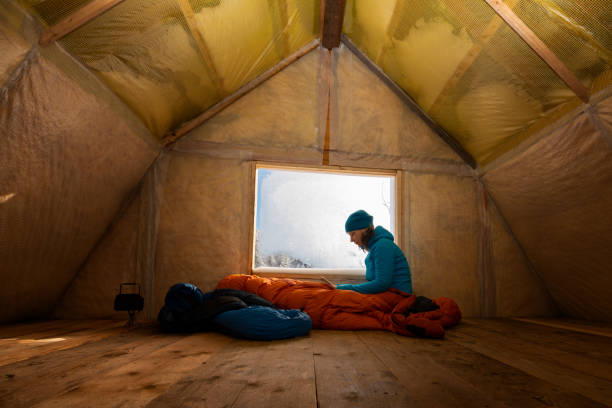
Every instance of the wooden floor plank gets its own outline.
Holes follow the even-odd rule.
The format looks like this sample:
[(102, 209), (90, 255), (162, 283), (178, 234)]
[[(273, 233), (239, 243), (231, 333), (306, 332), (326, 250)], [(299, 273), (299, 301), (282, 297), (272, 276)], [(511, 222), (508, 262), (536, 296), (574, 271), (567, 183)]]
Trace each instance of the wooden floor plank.
[(572, 319), (564, 319), (558, 318), (554, 319), (546, 318), (514, 318), (514, 320), (563, 329), (578, 332), (594, 335), (603, 336), (612, 338), (612, 323), (600, 322), (595, 322)]
[(453, 341), (475, 351), (514, 367), (536, 377), (551, 383), (562, 389), (578, 393), (588, 398), (606, 405), (612, 405), (612, 381), (584, 372), (585, 366), (578, 364), (578, 360), (574, 360), (577, 366), (573, 366), (566, 361), (559, 360), (560, 354), (569, 359), (569, 354), (561, 352), (552, 348), (541, 347), (510, 335), (504, 335), (479, 327), (472, 322), (464, 321), (457, 330), (448, 331), (447, 337)]
[(104, 320), (64, 320), (43, 329), (37, 325), (31, 333), (24, 333), (17, 335), (4, 337), (0, 339), (0, 347), (9, 346), (15, 344), (29, 344), (44, 343), (49, 339), (74, 335), (85, 330), (100, 329), (106, 329), (112, 327), (118, 327), (122, 324), (118, 321)]
[(46, 320), (44, 321), (34, 321), (15, 324), (0, 325), (0, 340), (24, 336), (31, 336), (36, 339), (42, 331), (44, 336), (44, 332), (60, 330), (64, 327), (72, 325), (82, 324), (83, 320)]
[(150, 402), (146, 407), (189, 407), (196, 406), (219, 407), (225, 406), (230, 407), (252, 378), (252, 367), (261, 363), (261, 356), (264, 345), (259, 349), (252, 349), (238, 340), (234, 340), (217, 352), (203, 366), (193, 370), (165, 392)]
[(74, 348), (63, 350), (0, 367), (0, 405), (14, 408), (29, 407), (41, 402), (72, 390), (80, 383), (99, 378), (102, 374), (140, 359), (168, 345), (183, 339), (185, 335), (170, 335), (159, 333), (155, 328), (142, 328), (123, 332), (100, 341), (85, 344)]
[(318, 406), (323, 408), (356, 407), (409, 407), (418, 406), (418, 401), (414, 399), (391, 370), (370, 351), (354, 332), (342, 331), (322, 331), (316, 330), (312, 332), (317, 389)]
[(236, 407), (252, 408), (267, 407), (316, 408), (316, 391), (312, 341), (311, 337), (301, 337), (303, 338), (271, 342), (262, 358), (262, 363), (253, 367), (253, 372), (249, 381), (234, 403)]
[[(438, 352), (440, 346), (444, 346), (443, 340), (420, 339), (412, 338), (406, 342), (400, 342), (397, 335), (389, 332), (371, 331), (356, 332), (357, 337), (366, 345), (368, 352), (375, 356), (397, 377), (399, 382), (404, 386), (415, 401), (414, 406), (423, 407), (464, 407), (468, 406), (491, 407), (505, 407), (505, 405), (494, 400), (468, 382), (460, 375), (456, 374), (437, 363), (430, 357), (430, 352)], [(414, 343), (430, 344), (429, 352), (415, 351), (412, 347)]]
[[(62, 326), (62, 329), (54, 331), (50, 330), (46, 332), (42, 337), (40, 333), (35, 336), (20, 336), (21, 338), (2, 339), (2, 346), (3, 352), (0, 356), (0, 366), (2, 366), (31, 358), (35, 356), (42, 355), (79, 346), (89, 342), (98, 341), (102, 339), (119, 333), (124, 324), (123, 322), (115, 321), (85, 321), (69, 326)], [(40, 337), (38, 338), (28, 338), (30, 337)]]
[(119, 406), (140, 407), (145, 406), (148, 402), (164, 392), (187, 373), (203, 363), (216, 351), (228, 342), (228, 337), (215, 333), (200, 333), (191, 335), (158, 350), (138, 360), (129, 363), (107, 372), (97, 378), (77, 383), (68, 392), (34, 405), (36, 407), (59, 407), (74, 406), (101, 407)]
[(147, 407), (265, 407), (316, 408), (316, 395), (312, 349), (312, 340), (308, 337), (270, 342), (260, 342), (241, 340), (235, 340), (210, 358), (205, 365), (195, 369), (165, 393), (150, 403)]
[[(466, 319), (460, 325), (448, 331), (443, 341), (399, 336), (389, 332), (367, 331), (354, 332), (313, 330), (310, 336), (274, 342), (258, 342), (233, 339), (217, 333), (202, 333), (188, 336), (162, 334), (152, 327), (129, 330), (114, 327), (124, 323), (91, 321), (40, 323), (2, 328), (7, 335), (0, 357), (10, 362), (0, 367), (0, 407), (23, 407), (107, 406), (152, 407), (320, 407), (517, 407), (600, 408), (612, 405), (612, 338), (510, 319)], [(55, 347), (59, 342), (43, 343), (34, 341), (58, 337), (58, 333), (66, 336), (69, 347)], [(34, 340), (12, 348), (11, 343), (18, 340)]]
[(554, 354), (556, 358), (576, 368), (581, 367), (589, 374), (600, 372), (605, 378), (612, 379), (612, 373), (610, 369), (612, 365), (612, 338), (578, 332), (509, 319), (466, 319), (467, 323), (498, 334), (520, 340), (539, 349), (545, 348), (547, 354)]
[(80, 331), (94, 328), (101, 329), (111, 327), (116, 327), (121, 322), (109, 320), (58, 320), (45, 323), (35, 324), (28, 332), (28, 327), (24, 326), (16, 330), (21, 333), (0, 338), (0, 345), (4, 346), (10, 344), (20, 341), (23, 343), (37, 343), (32, 340), (41, 340), (60, 337), (70, 334), (76, 333)]
[[(482, 394), (489, 396), (493, 400), (511, 407), (539, 408), (543, 406), (565, 408), (592, 408), (605, 406), (576, 393), (566, 391), (548, 382), (528, 374), (516, 368), (501, 362), (456, 343), (449, 339), (449, 332), (460, 331), (461, 325), (447, 332), (447, 339), (440, 341), (433, 341), (429, 339), (418, 339), (398, 336), (394, 338), (400, 345), (400, 349), (406, 349), (410, 355), (421, 355), (430, 359), (440, 367), (432, 370), (444, 370), (454, 374), (470, 384)], [(398, 357), (399, 362), (403, 363), (404, 359)], [(472, 403), (465, 406), (474, 406)]]

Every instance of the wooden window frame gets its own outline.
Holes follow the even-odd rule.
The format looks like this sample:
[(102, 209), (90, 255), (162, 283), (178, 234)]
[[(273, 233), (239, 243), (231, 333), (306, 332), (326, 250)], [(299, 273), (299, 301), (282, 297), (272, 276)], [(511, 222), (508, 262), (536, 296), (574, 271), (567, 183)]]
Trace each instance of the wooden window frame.
[(255, 242), (257, 203), (257, 170), (261, 168), (281, 170), (287, 170), (336, 174), (343, 174), (389, 176), (394, 177), (394, 199), (395, 209), (394, 218), (395, 228), (394, 235), (396, 244), (401, 248), (403, 243), (402, 224), (402, 207), (403, 191), (402, 170), (396, 169), (376, 169), (341, 166), (304, 164), (254, 161), (251, 166), (251, 178), (250, 217), (249, 246), (248, 273), (260, 276), (285, 278), (308, 279), (318, 278), (323, 275), (329, 279), (358, 280), (363, 280), (365, 276), (365, 270), (321, 269), (308, 269), (303, 272), (298, 268), (254, 268)]

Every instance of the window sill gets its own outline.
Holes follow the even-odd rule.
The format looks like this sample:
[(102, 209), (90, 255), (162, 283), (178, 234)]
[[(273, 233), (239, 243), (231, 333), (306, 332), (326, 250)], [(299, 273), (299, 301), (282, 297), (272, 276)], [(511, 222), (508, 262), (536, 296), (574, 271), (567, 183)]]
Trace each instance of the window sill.
[(322, 276), (330, 280), (355, 281), (353, 280), (365, 281), (365, 270), (361, 269), (337, 269), (291, 268), (269, 267), (261, 267), (252, 269), (252, 274), (255, 275), (265, 277), (287, 278), (298, 279), (318, 279)]

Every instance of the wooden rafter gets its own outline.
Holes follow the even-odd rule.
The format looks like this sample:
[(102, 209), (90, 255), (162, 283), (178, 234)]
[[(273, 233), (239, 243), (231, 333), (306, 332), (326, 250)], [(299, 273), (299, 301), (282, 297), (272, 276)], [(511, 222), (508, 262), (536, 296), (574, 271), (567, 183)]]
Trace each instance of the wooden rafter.
[(44, 31), (39, 40), (39, 44), (43, 46), (47, 45), (61, 38), (109, 10), (124, 0), (94, 0), (89, 3), (51, 27)]
[(319, 45), (319, 40), (316, 39), (304, 46), (288, 57), (281, 61), (273, 67), (269, 69), (259, 76), (246, 84), (235, 92), (219, 102), (195, 118), (183, 124), (177, 129), (169, 133), (162, 139), (161, 144), (165, 147), (175, 142), (188, 132), (199, 126), (223, 110), (255, 88), (285, 68), (293, 62), (305, 55)]
[[(428, 112), (431, 115), (435, 115), (441, 106), (442, 102), (455, 87), (486, 46), (497, 32), (504, 22), (499, 16), (495, 15), (481, 34), (479, 39), (472, 46), (458, 65), (453, 75), (449, 78), (429, 109)], [(514, 7), (519, 0), (508, 0), (509, 7)], [(445, 0), (448, 4), (451, 0)]]
[(199, 51), (204, 61), (215, 86), (220, 96), (223, 97), (227, 95), (223, 82), (208, 51), (208, 47), (204, 38), (198, 27), (195, 13), (188, 0), (178, 0), (178, 3), (185, 18), (190, 31), (195, 41)]
[(338, 47), (341, 39), (342, 29), (346, 0), (326, 0), (321, 4), (324, 4), (324, 13), (322, 33), (321, 43), (323, 47), (330, 49)]
[(469, 152), (467, 152), (457, 140), (425, 113), (415, 101), (400, 87), (390, 78), (371, 60), (362, 52), (360, 51), (352, 41), (343, 35), (342, 42), (371, 70), (405, 103), (431, 128), (470, 166), (476, 169), (476, 162)]
[[(488, 46), (487, 51), (487, 55), (496, 61), (500, 66), (504, 68), (509, 75), (515, 76), (522, 80), (522, 86), (532, 95), (539, 95), (541, 91), (536, 84), (532, 84), (532, 79), (527, 73), (522, 71), (521, 66), (517, 67), (516, 62), (510, 59), (505, 51), (497, 47)], [(476, 18), (470, 11), (465, 8), (456, 6), (449, 0), (442, 0), (447, 4), (447, 8), (461, 24), (465, 27), (472, 37), (479, 38), (484, 32), (479, 31), (479, 26), (475, 24)], [(431, 108), (427, 112), (433, 115), (436, 111), (432, 111)], [(500, 29), (505, 26), (501, 25)], [(500, 23), (503, 20), (499, 19)]]
[(544, 43), (502, 0), (484, 0), (536, 53), (567, 85), (584, 103), (588, 102), (590, 97), (589, 92), (575, 75)]

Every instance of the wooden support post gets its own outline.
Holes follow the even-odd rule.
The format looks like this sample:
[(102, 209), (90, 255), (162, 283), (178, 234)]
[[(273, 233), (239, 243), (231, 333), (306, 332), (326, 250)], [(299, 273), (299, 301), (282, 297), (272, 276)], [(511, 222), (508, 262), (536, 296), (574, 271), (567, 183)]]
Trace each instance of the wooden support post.
[(208, 48), (204, 38), (198, 28), (197, 21), (195, 17), (195, 13), (188, 0), (178, 0), (178, 3), (185, 18), (190, 31), (195, 41), (199, 51), (204, 61), (217, 90), (221, 97), (224, 97), (228, 94), (224, 87), (223, 82), (208, 51)]
[(162, 146), (166, 147), (180, 139), (184, 135), (198, 126), (199, 126), (243, 96), (285, 68), (293, 62), (305, 55), (319, 45), (319, 40), (316, 39), (301, 48), (294, 53), (242, 87), (232, 94), (223, 99), (201, 114), (193, 119), (184, 123), (177, 129), (168, 133), (161, 141)]
[(493, 251), (491, 239), (491, 224), (488, 209), (489, 205), (488, 196), (484, 185), (480, 179), (477, 183), (477, 206), (480, 220), (479, 227), (478, 256), (478, 269), (480, 284), (480, 311), (481, 317), (495, 317), (497, 313), (496, 286), (495, 274), (493, 267)]
[(45, 46), (63, 37), (90, 21), (109, 10), (113, 7), (122, 2), (124, 0), (94, 0), (89, 3), (67, 17), (63, 19), (55, 25), (47, 29), (41, 36), (39, 42), (40, 46)]
[(143, 179), (143, 184), (140, 195), (140, 214), (138, 228), (138, 238), (136, 256), (136, 266), (138, 281), (143, 282), (143, 295), (145, 300), (144, 307), (144, 316), (145, 320), (153, 320), (161, 305), (156, 304), (155, 291), (156, 293), (156, 255), (159, 220), (159, 198), (160, 168), (164, 159), (161, 153), (149, 168)]
[(583, 102), (587, 103), (590, 97), (589, 92), (575, 75), (543, 42), (502, 0), (484, 0), (537, 54), (568, 86)]
[(345, 45), (371, 70), (407, 105), (433, 130), (472, 168), (476, 168), (476, 162), (469, 152), (467, 152), (457, 140), (427, 115), (415, 101), (400, 87), (390, 78), (372, 61), (352, 43), (352, 41), (343, 35), (342, 40)]
[(321, 42), (322, 46), (328, 49), (336, 48), (340, 45), (346, 0), (325, 0), (324, 5), (324, 14), (322, 34)]

